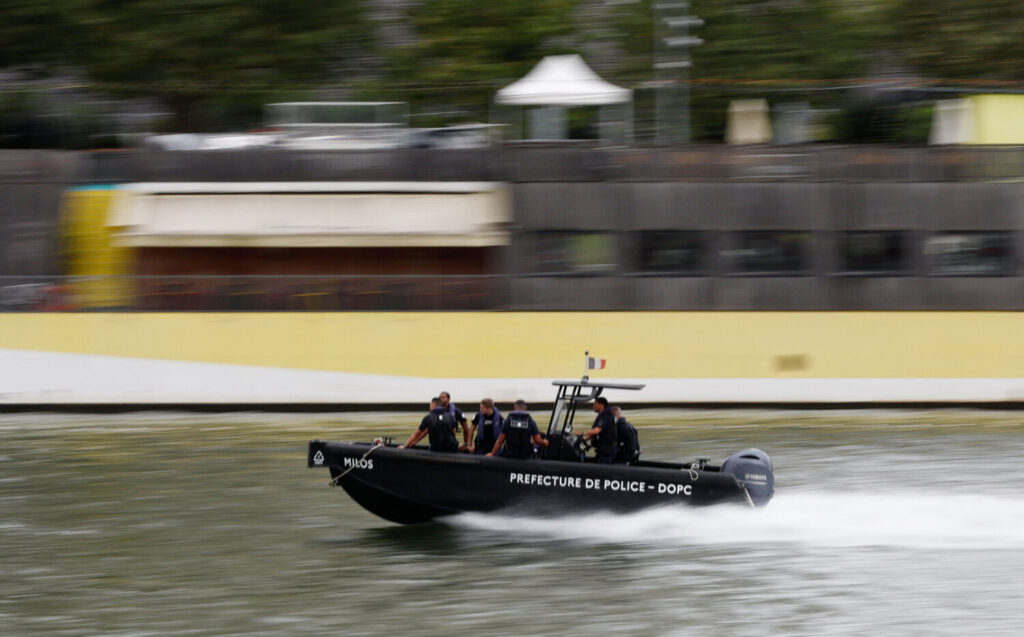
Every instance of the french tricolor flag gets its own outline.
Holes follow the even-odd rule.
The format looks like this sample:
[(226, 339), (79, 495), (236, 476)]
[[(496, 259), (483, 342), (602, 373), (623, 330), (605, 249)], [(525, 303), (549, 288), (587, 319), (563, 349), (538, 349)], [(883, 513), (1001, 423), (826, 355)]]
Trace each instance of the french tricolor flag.
[(601, 359), (587, 356), (587, 369), (604, 369), (606, 365), (606, 359)]

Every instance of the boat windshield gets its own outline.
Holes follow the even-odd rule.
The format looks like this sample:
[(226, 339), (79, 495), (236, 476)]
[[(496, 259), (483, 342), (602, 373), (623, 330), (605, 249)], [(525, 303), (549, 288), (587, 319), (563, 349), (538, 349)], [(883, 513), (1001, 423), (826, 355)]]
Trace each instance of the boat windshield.
[(582, 403), (588, 403), (599, 397), (605, 388), (629, 390), (640, 390), (645, 386), (641, 384), (626, 384), (592, 383), (585, 379), (580, 381), (555, 381), (551, 383), (559, 388), (554, 403), (548, 429), (548, 436), (554, 436), (571, 432), (574, 418), (578, 405)]
[(550, 436), (556, 435), (563, 431), (565, 425), (564, 421), (568, 416), (569, 409), (567, 409), (571, 401), (567, 397), (555, 402), (547, 433)]

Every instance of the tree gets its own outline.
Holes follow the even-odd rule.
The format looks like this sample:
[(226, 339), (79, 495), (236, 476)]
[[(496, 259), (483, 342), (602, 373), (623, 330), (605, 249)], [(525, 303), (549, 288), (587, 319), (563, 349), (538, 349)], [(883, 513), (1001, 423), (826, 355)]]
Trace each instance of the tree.
[[(812, 89), (822, 85), (821, 81), (861, 77), (869, 67), (878, 32), (877, 12), (846, 0), (694, 0), (689, 10), (680, 10), (681, 14), (691, 13), (701, 18), (705, 23), (689, 32), (703, 39), (705, 43), (690, 49), (694, 138), (722, 139), (728, 100), (746, 95), (760, 97), (775, 87), (789, 90), (787, 100), (806, 99), (808, 94), (791, 92), (794, 87)], [(653, 79), (654, 24), (651, 0), (618, 6), (615, 28), (618, 38), (617, 45), (623, 52), (618, 69), (611, 77), (634, 84)], [(827, 103), (835, 97), (820, 94), (815, 100)], [(662, 26), (659, 35), (664, 38), (669, 33)]]
[(545, 55), (567, 51), (555, 38), (574, 33), (573, 12), (576, 0), (530, 0), (483, 2), (476, 0), (426, 0), (410, 9), (406, 18), (416, 37), (414, 42), (397, 48), (392, 55), (393, 77), (405, 91), (404, 97), (411, 102), (465, 110), (467, 118), (478, 117), (487, 113), (490, 98), (496, 88), (524, 74)]
[(893, 37), (887, 44), (894, 51), (898, 52), (909, 66), (918, 72), (937, 79), (964, 80), (1024, 80), (1024, 4), (1017, 0), (988, 0), (977, 3), (946, 0), (890, 0), (887, 18), (892, 25)]
[(10, 0), (4, 5), (3, 18), (0, 22), (0, 69), (11, 67), (26, 67), (34, 65), (60, 63), (82, 55), (81, 47), (84, 33), (83, 24), (76, 21), (73, 16), (82, 16), (86, 8), (86, 0)]
[(153, 96), (162, 99), (174, 113), (173, 129), (195, 130), (223, 123), (210, 114), (211, 104), (223, 111), (241, 100), (258, 112), (259, 103), (267, 96), (305, 86), (337, 81), (340, 73), (353, 68), (345, 63), (363, 54), (371, 41), (360, 0), (336, 0), (298, 5), (282, 0), (21, 0), (0, 27), (0, 63), (10, 66), (34, 63), (59, 64), (82, 69), (107, 92), (124, 96)]

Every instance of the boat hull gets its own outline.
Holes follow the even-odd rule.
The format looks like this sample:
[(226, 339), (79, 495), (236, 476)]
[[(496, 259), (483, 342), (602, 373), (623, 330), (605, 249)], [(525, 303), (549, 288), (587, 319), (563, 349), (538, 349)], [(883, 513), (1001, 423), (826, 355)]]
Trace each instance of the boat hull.
[(664, 463), (643, 463), (633, 466), (547, 460), (517, 460), (464, 454), (431, 452), (420, 449), (404, 449), (360, 443), (313, 441), (309, 444), (308, 466), (329, 468), (333, 484), (342, 487), (360, 505), (382, 518), (401, 524), (424, 523), (441, 517), (467, 512), (489, 512), (503, 510), (542, 515), (584, 511), (628, 512), (657, 506), (702, 505), (730, 502), (754, 505), (746, 488), (731, 474)]

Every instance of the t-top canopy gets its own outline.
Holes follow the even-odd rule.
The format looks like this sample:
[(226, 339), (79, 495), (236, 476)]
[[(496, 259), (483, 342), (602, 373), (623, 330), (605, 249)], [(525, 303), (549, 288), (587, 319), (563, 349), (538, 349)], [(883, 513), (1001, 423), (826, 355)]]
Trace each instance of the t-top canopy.
[(632, 91), (607, 82), (595, 73), (578, 54), (545, 57), (524, 77), (499, 90), (496, 95), (496, 103), (514, 105), (578, 106), (614, 104), (632, 101)]
[(562, 387), (585, 387), (607, 389), (637, 390), (641, 390), (646, 386), (643, 384), (633, 384), (611, 383), (600, 381), (567, 381), (557, 380), (552, 382), (552, 385)]

